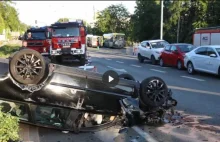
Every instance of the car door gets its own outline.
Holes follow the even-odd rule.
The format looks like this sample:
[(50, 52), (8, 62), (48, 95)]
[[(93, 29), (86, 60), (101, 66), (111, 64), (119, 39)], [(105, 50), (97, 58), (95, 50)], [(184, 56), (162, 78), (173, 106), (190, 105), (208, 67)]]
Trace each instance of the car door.
[(141, 44), (139, 46), (139, 53), (142, 54), (140, 55), (145, 57), (145, 50), (144, 50), (146, 47), (146, 42), (141, 42)]
[(162, 57), (164, 64), (169, 65), (170, 64), (168, 58), (168, 57), (170, 53), (170, 49), (171, 45), (166, 45), (164, 51), (162, 53)]
[(169, 55), (169, 59), (170, 65), (175, 66), (177, 63), (178, 58), (179, 54), (176, 46), (174, 45), (172, 45), (170, 51), (171, 51)]
[(149, 42), (146, 42), (145, 51), (145, 58), (146, 56), (149, 60), (151, 58), (152, 52), (152, 47)]
[(191, 58), (191, 62), (192, 60), (195, 69), (198, 70), (207, 72), (207, 61), (209, 57), (208, 55), (207, 57), (207, 47), (199, 47), (196, 51), (195, 49), (195, 53)]
[[(210, 47), (207, 48), (207, 53), (209, 58), (207, 62), (207, 66), (208, 70), (210, 73), (214, 73), (214, 74), (218, 73), (219, 63), (218, 55), (214, 49)], [(216, 57), (210, 57), (211, 53), (212, 54), (216, 55)]]

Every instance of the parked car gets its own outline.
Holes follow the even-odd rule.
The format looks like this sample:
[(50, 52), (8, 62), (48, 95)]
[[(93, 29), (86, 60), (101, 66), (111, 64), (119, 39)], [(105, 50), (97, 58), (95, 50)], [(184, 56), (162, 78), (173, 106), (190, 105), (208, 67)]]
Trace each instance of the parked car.
[(208, 45), (204, 46), (200, 46), (186, 54), (184, 60), (184, 65), (187, 69), (188, 73), (191, 74), (195, 73), (195, 71), (207, 72), (208, 73), (220, 75), (220, 45)]
[(175, 66), (179, 69), (185, 68), (184, 67), (184, 60), (185, 54), (189, 52), (195, 48), (196, 47), (191, 44), (181, 43), (175, 43), (177, 44), (172, 44), (166, 45), (165, 50), (164, 48), (164, 52), (163, 50), (160, 57), (160, 63), (159, 61), (160, 66), (164, 66), (167, 65), (171, 66)]
[(160, 55), (163, 50), (165, 46), (165, 45), (170, 44), (167, 41), (163, 40), (145, 40), (147, 41), (142, 41), (138, 47), (138, 59), (140, 63), (143, 63), (145, 59), (150, 59), (152, 63), (152, 64), (156, 64), (159, 59)]
[[(20, 116), (22, 122), (40, 126), (53, 128), (77, 132), (82, 131), (93, 131), (98, 128), (106, 128), (111, 126), (116, 122), (122, 122), (122, 126), (131, 126), (137, 124), (144, 123), (150, 119), (150, 118), (158, 120), (158, 118), (162, 119), (166, 110), (170, 109), (177, 105), (177, 101), (172, 98), (172, 92), (168, 89), (166, 84), (161, 78), (155, 77), (149, 77), (140, 82), (134, 79), (131, 75), (127, 74), (115, 75), (119, 77), (114, 79), (119, 81), (113, 86), (109, 86), (109, 75), (102, 74), (56, 64), (47, 63), (39, 52), (29, 49), (23, 49), (11, 55), (9, 59), (9, 68), (7, 73), (0, 77), (0, 100), (7, 101), (0, 105), (4, 105), (3, 110), (13, 114), (15, 116)], [(87, 123), (93, 122), (95, 120), (94, 126), (87, 125)], [(106, 79), (108, 80), (106, 84)]]

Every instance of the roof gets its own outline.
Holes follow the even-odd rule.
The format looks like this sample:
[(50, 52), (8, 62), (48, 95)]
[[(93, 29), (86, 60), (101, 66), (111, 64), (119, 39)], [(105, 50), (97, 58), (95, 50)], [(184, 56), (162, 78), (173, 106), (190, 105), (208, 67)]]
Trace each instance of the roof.
[(162, 40), (159, 39), (155, 40), (145, 40), (141, 42), (155, 42), (164, 41), (166, 40)]
[(52, 29), (53, 28), (58, 27), (69, 27), (76, 26), (76, 27), (80, 26), (84, 26), (83, 23), (79, 22), (67, 22), (59, 23), (61, 22), (57, 22), (53, 24), (51, 24)]
[(185, 43), (172, 43), (170, 44), (168, 45), (191, 45), (193, 44)]
[(220, 26), (214, 26), (216, 27), (211, 27), (201, 28), (197, 28), (194, 30), (205, 30), (216, 29), (220, 29)]
[(48, 30), (46, 29), (50, 27), (47, 26), (43, 26), (45, 27), (32, 27), (29, 29), (26, 30), (28, 31), (43, 31)]
[(220, 45), (204, 45), (202, 46), (198, 46), (201, 47), (209, 47), (216, 48), (220, 48)]

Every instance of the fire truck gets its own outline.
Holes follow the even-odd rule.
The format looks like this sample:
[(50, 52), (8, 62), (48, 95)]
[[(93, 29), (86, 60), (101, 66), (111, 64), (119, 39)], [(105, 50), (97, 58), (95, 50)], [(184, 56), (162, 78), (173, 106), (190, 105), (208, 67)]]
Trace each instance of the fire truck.
[(193, 45), (197, 46), (208, 45), (220, 45), (220, 26), (216, 26), (218, 27), (212, 27), (202, 28), (196, 29), (194, 34), (193, 37)]
[(87, 48), (86, 41), (86, 34), (87, 36), (86, 28), (84, 25), (82, 20), (74, 20), (76, 21), (66, 22), (57, 22), (51, 25), (52, 30), (53, 28), (52, 41), (52, 45), (50, 51), (51, 60), (53, 61), (54, 60), (60, 62), (71, 61), (77, 59), (79, 60), (81, 65), (84, 65), (86, 62), (86, 52)]
[[(27, 48), (29, 48), (37, 51), (43, 55), (49, 55), (49, 51), (51, 43), (52, 29), (46, 26), (47, 27), (33, 27), (27, 30), (25, 34), (23, 39), (27, 41)], [(28, 37), (28, 34), (31, 34), (31, 37)]]

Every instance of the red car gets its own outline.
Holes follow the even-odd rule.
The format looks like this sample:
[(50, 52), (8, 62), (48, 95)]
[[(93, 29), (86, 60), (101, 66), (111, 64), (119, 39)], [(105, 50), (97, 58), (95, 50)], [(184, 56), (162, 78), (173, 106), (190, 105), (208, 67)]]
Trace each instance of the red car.
[(160, 63), (159, 61), (160, 66), (166, 66), (164, 65), (172, 66), (176, 66), (179, 70), (183, 68), (184, 68), (184, 59), (185, 53), (189, 52), (190, 51), (195, 48), (195, 46), (191, 44), (181, 43), (178, 43), (174, 44), (170, 44), (166, 45), (163, 52), (161, 53), (160, 58)]

